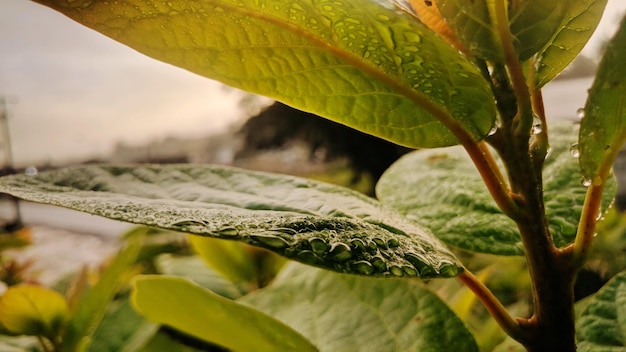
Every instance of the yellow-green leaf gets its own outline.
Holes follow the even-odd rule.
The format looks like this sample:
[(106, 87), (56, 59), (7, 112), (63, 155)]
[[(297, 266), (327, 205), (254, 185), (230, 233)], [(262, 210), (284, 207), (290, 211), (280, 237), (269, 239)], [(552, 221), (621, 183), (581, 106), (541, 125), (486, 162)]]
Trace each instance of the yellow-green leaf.
[(10, 331), (14, 333), (28, 335), (36, 335), (54, 338), (62, 329), (69, 315), (69, 309), (65, 298), (57, 292), (47, 288), (35, 285), (27, 284), (21, 284), (19, 285), (10, 287), (0, 298), (0, 323)]
[(242, 89), (274, 98), (302, 110), (308, 111), (399, 144), (412, 147), (435, 147), (457, 144), (457, 138), (448, 128), (466, 131), (473, 139), (481, 139), (491, 128), (495, 118), (495, 105), (489, 86), (474, 66), (454, 48), (413, 18), (368, 0), (345, 0), (340, 2), (325, 0), (215, 0), (197, 1), (175, 0), (156, 2), (143, 0), (95, 1), (38, 0), (72, 18), (147, 55)]

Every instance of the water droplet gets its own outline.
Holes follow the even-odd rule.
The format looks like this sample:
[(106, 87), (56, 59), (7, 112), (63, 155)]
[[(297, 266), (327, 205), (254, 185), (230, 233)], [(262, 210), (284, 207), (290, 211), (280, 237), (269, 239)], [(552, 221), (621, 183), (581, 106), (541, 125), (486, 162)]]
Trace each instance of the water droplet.
[(402, 268), (398, 267), (400, 266), (393, 266), (389, 267), (389, 272), (393, 275), (399, 277), (404, 275)]
[(446, 277), (453, 277), (458, 275), (459, 273), (459, 268), (456, 266), (452, 264), (448, 264), (446, 263), (441, 266), (439, 271), (441, 276)]
[(396, 248), (400, 247), (400, 241), (394, 238), (389, 238), (391, 239), (387, 240), (387, 246), (389, 246), (389, 248)]
[(373, 254), (377, 254), (378, 252), (378, 247), (375, 242), (371, 241), (370, 240), (367, 244), (367, 252)]
[(380, 238), (373, 238), (372, 240), (377, 246), (378, 247), (385, 249), (388, 249), (387, 242)]
[(380, 273), (388, 271), (387, 270), (387, 266), (385, 261), (382, 257), (376, 256), (370, 260), (370, 262), (376, 271)]
[(579, 119), (583, 119), (585, 116), (585, 110), (584, 108), (580, 108), (576, 111), (576, 115)]
[(307, 250), (305, 250), (298, 253), (297, 252), (297, 256), (298, 260), (304, 263), (311, 264), (315, 264), (319, 262), (319, 258), (313, 251)]
[(239, 235), (239, 231), (236, 228), (232, 227), (226, 227), (217, 231), (218, 234), (222, 236), (237, 236)]
[(418, 272), (415, 268), (408, 266), (404, 266), (403, 265), (402, 270), (406, 275), (411, 276), (418, 276)]
[(29, 166), (28, 168), (27, 166), (24, 172), (26, 176), (34, 176), (38, 174), (38, 170), (37, 168), (33, 166)]
[(331, 258), (338, 262), (344, 262), (348, 260), (352, 257), (351, 250), (349, 246), (343, 243), (333, 243), (328, 253)]
[(365, 261), (357, 261), (352, 264), (352, 269), (358, 273), (365, 275), (370, 275), (374, 273), (374, 267), (369, 262)]
[(360, 239), (354, 239), (350, 241), (351, 247), (359, 251), (365, 251), (366, 247), (364, 242)]
[(578, 148), (578, 144), (573, 144), (570, 148), (569, 150), (571, 155), (576, 158), (580, 157), (580, 152)]
[(534, 123), (531, 130), (531, 134), (536, 135), (537, 135), (543, 132), (543, 128), (541, 123)]
[(588, 178), (583, 178), (581, 182), (583, 186), (588, 187), (592, 185), (592, 180)]
[(320, 254), (326, 253), (327, 249), (328, 250), (329, 246), (322, 238), (316, 237), (314, 237), (308, 240), (308, 241), (313, 251), (314, 252)]
[(493, 126), (489, 131), (489, 133), (487, 133), (488, 136), (492, 136), (498, 132), (498, 126)]
[(278, 249), (282, 249), (288, 247), (289, 243), (283, 238), (279, 236), (270, 234), (255, 234), (250, 236), (250, 238), (260, 243), (273, 248)]

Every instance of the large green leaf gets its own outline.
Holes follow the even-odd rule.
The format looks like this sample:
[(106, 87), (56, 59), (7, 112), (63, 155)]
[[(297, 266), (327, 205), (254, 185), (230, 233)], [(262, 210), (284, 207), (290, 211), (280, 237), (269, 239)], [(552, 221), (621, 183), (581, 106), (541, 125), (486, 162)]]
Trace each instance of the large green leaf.
[(450, 251), (428, 231), (405, 219), (402, 215), (359, 193), (348, 189), (301, 178), (216, 166), (183, 165), (125, 166), (82, 166), (41, 173), (35, 176), (17, 175), (0, 179), (0, 192), (5, 192), (27, 200), (61, 206), (109, 218), (172, 230), (240, 241), (268, 249), (289, 258), (336, 271), (375, 276), (446, 277), (458, 275), (462, 270), (461, 265)]
[[(446, 243), (472, 251), (505, 255), (523, 255), (521, 239), (515, 223), (500, 211), (488, 192), (472, 162), (463, 149), (458, 146), (444, 149), (416, 151), (402, 158), (388, 169), (377, 185), (377, 194), (381, 201), (398, 209), (416, 222), (427, 227)], [(556, 244), (563, 247), (574, 240), (586, 192), (581, 180), (576, 159), (570, 155), (570, 148), (576, 141), (576, 127), (570, 124), (564, 125), (557, 124), (551, 127), (551, 152), (545, 164), (544, 175), (544, 199), (550, 228)], [(614, 179), (610, 179), (603, 202), (604, 208), (608, 207), (614, 196), (616, 187)]]
[(381, 351), (460, 351), (467, 352), (478, 351), (474, 338), (457, 316), (433, 293), (421, 285), (405, 280), (388, 280), (382, 281), (369, 278), (338, 274), (297, 265), (293, 265), (284, 270), (272, 285), (237, 300), (252, 306), (286, 323), (311, 341), (322, 351), (376, 352)]
[(484, 60), (495, 62), (504, 62), (504, 53), (496, 27), (494, 19), (495, 15), (494, 0), (478, 0), (474, 1), (460, 0), (441, 0), (436, 2), (441, 14), (456, 36), (465, 47), (468, 50), (475, 55)]
[(589, 92), (589, 96), (585, 108), (585, 116), (582, 120), (579, 138), (580, 166), (585, 177), (595, 184), (601, 182), (614, 161), (619, 151), (626, 139), (626, 44), (626, 20), (624, 20), (619, 30), (608, 46), (599, 67), (596, 78)]
[(531, 57), (540, 50), (551, 40), (552, 36), (560, 27), (567, 13), (568, 1), (523, 0), (521, 1), (513, 2), (513, 6), (509, 7), (510, 28), (513, 38), (513, 42), (514, 46), (517, 51), (519, 59), (523, 61)]
[(626, 272), (623, 272), (616, 276), (597, 293), (596, 293), (582, 313), (576, 324), (577, 329), (578, 349), (581, 352), (593, 352), (597, 351), (610, 352), (623, 352), (626, 348)]
[(476, 140), (488, 133), (495, 118), (495, 106), (489, 87), (476, 68), (457, 51), (412, 18), (369, 0), (347, 0), (339, 2), (328, 0), (215, 0), (197, 1), (175, 0), (156, 2), (143, 0), (107, 1), (84, 0), (68, 2), (64, 0), (40, 0), (39, 2), (59, 10), (70, 17), (147, 55), (245, 90), (272, 97), (300, 109), (314, 113), (374, 135), (411, 147), (433, 147), (457, 144), (456, 137), (437, 120), (441, 118), (453, 124), (460, 124)]
[(538, 54), (536, 60), (537, 72), (535, 78), (537, 88), (542, 87), (553, 79), (574, 60), (583, 48), (595, 30), (602, 16), (607, 0), (562, 0), (543, 3), (561, 3), (566, 6), (565, 13), (558, 27), (545, 46)]
[(294, 330), (273, 318), (254, 309), (236, 303), (199, 286), (186, 279), (175, 277), (142, 275), (133, 280), (132, 304), (135, 308), (149, 320), (170, 326), (195, 337), (237, 351), (265, 351), (269, 352), (290, 351), (318, 351), (311, 343)]

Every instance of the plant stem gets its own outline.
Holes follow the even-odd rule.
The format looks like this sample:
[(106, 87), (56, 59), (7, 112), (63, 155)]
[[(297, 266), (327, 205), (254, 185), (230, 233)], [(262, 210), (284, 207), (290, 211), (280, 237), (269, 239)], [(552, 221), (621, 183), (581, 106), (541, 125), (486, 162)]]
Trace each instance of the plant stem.
[(458, 276), (459, 280), (475, 294), (503, 330), (511, 337), (519, 341), (524, 341), (523, 331), (520, 327), (520, 324), (512, 317), (501, 303), (485, 285), (474, 275), (469, 271), (466, 268), (463, 273)]

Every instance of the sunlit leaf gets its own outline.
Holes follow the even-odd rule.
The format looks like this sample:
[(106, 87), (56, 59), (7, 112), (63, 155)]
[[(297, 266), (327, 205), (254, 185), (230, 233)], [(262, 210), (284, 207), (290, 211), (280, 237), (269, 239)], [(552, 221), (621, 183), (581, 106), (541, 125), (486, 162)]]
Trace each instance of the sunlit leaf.
[[(395, 207), (409, 218), (426, 227), (446, 243), (472, 251), (505, 255), (523, 255), (520, 235), (514, 222), (501, 212), (492, 198), (470, 159), (461, 147), (451, 147), (445, 149), (416, 151), (402, 158), (388, 169), (377, 185), (377, 194), (381, 202)], [(551, 126), (551, 152), (545, 164), (544, 175), (544, 200), (550, 228), (556, 244), (561, 247), (574, 241), (587, 189), (583, 184), (577, 161), (569, 152), (576, 139), (576, 127), (569, 124)], [(603, 200), (604, 211), (614, 198), (616, 187), (615, 180), (610, 178)]]
[(440, 0), (436, 2), (441, 14), (445, 19), (447, 24), (451, 27), (455, 35), (467, 50), (483, 60), (494, 62), (504, 62), (504, 52), (496, 26), (495, 15), (495, 8), (493, 0), (476, 0), (472, 1), (462, 0)]
[(369, 0), (320, 1), (308, 0), (217, 0), (197, 1), (175, 0), (160, 2), (141, 0), (107, 1), (82, 0), (69, 2), (65, 0), (39, 0), (70, 17), (147, 55), (242, 89), (271, 97), (303, 110), (308, 111), (402, 145), (414, 147), (433, 147), (457, 144), (456, 137), (437, 120), (454, 125), (460, 124), (474, 139), (480, 139), (489, 132), (495, 118), (495, 108), (489, 87), (476, 68), (459, 52), (414, 19)]
[(183, 278), (162, 276), (144, 276), (137, 276), (133, 281), (132, 303), (137, 310), (152, 321), (170, 326), (195, 337), (237, 351), (266, 351), (270, 352), (289, 351), (318, 351), (310, 342), (288, 326), (265, 314), (222, 297)]
[(5, 192), (28, 200), (65, 207), (109, 218), (166, 229), (240, 241), (267, 249), (292, 259), (336, 271), (375, 276), (442, 277), (457, 276), (463, 269), (453, 254), (427, 230), (407, 220), (400, 214), (372, 199), (352, 190), (307, 179), (219, 166), (195, 165), (124, 165), (120, 166), (84, 166), (39, 173), (35, 176), (15, 175), (0, 179), (0, 192)]
[(582, 119), (578, 147), (580, 155), (580, 166), (585, 177), (595, 184), (600, 184), (607, 175), (619, 151), (626, 139), (626, 44), (626, 21), (623, 21), (621, 27), (618, 32), (608, 45), (604, 56), (599, 66), (596, 78), (589, 92), (589, 96), (585, 108), (585, 117)]
[(242, 298), (237, 301), (248, 304), (286, 323), (311, 341), (322, 351), (332, 352), (337, 351), (365, 352), (394, 351), (460, 351), (467, 352), (478, 351), (474, 338), (461, 321), (439, 297), (421, 285), (405, 280), (382, 280), (328, 272), (295, 264), (285, 269), (272, 285)]
[(552, 1), (552, 3), (563, 3), (566, 7), (566, 14), (552, 37), (544, 48), (538, 55), (536, 61), (537, 62), (536, 85), (539, 88), (543, 86), (552, 80), (576, 58), (595, 30), (602, 16), (607, 0), (563, 0), (561, 1)]
[(561, 24), (564, 20), (567, 13), (566, 11), (570, 1), (521, 0), (513, 2), (516, 6), (510, 6), (509, 11), (510, 30), (513, 36), (513, 43), (520, 60), (526, 60), (542, 49), (552, 38), (552, 34), (557, 32), (560, 28)]
[(623, 272), (616, 276), (599, 291), (594, 296), (583, 311), (576, 324), (577, 330), (578, 350), (582, 352), (593, 352), (600, 351), (613, 352), (624, 351), (626, 348), (626, 273)]
[(0, 298), (0, 324), (11, 332), (26, 335), (36, 335), (56, 339), (63, 328), (69, 317), (69, 311), (67, 303), (62, 295), (57, 292), (47, 288), (30, 284), (20, 284), (9, 288)]

